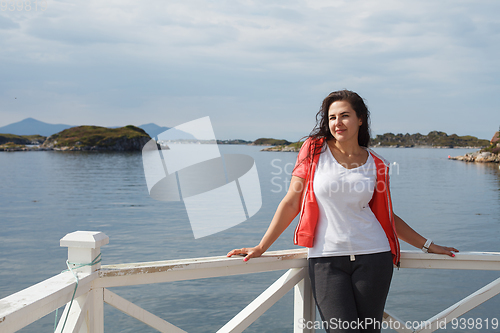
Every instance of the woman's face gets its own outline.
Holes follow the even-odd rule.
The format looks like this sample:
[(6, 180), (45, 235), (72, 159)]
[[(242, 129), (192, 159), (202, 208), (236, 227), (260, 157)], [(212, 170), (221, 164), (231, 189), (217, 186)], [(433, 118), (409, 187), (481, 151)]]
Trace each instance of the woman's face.
[(345, 101), (336, 101), (330, 105), (328, 116), (329, 118), (329, 128), (331, 133), (335, 139), (339, 142), (347, 142), (353, 140), (357, 142), (358, 138), (359, 127), (361, 126), (362, 120), (357, 117), (356, 112), (352, 108), (349, 102)]

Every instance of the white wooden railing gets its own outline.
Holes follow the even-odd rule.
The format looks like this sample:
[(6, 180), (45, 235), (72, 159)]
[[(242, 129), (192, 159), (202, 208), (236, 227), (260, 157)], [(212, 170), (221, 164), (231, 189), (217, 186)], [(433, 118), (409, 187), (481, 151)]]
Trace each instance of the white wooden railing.
[[(79, 231), (66, 235), (61, 241), (61, 246), (68, 247), (68, 261), (74, 269), (60, 274), (26, 289), (0, 300), (0, 332), (14, 332), (67, 304), (55, 332), (89, 332), (102, 333), (104, 329), (103, 307), (105, 302), (161, 332), (186, 332), (112, 292), (108, 288), (113, 287), (178, 281), (280, 270), (288, 270), (281, 277), (218, 331), (230, 333), (243, 331), (292, 288), (294, 288), (294, 333), (314, 332), (313, 325), (298, 325), (299, 321), (303, 323), (314, 323), (316, 313), (310, 286), (307, 277), (307, 262), (305, 250), (291, 250), (268, 252), (264, 256), (245, 262), (240, 258), (214, 257), (100, 266), (100, 262), (92, 266), (78, 267), (77, 263), (90, 263), (101, 254), (100, 247), (108, 243), (110, 238), (100, 232), (85, 232)], [(473, 270), (493, 270), (500, 271), (500, 253), (479, 253), (473, 252), (457, 254), (455, 258), (441, 255), (419, 253), (415, 251), (403, 251), (400, 268), (458, 269)], [(384, 316), (384, 323), (398, 332), (434, 332), (441, 325), (458, 317), (494, 296), (500, 294), (500, 277), (494, 281), (424, 322), (418, 327), (406, 327), (405, 322), (386, 312)], [(75, 292), (76, 281), (75, 274), (78, 278), (78, 287)]]

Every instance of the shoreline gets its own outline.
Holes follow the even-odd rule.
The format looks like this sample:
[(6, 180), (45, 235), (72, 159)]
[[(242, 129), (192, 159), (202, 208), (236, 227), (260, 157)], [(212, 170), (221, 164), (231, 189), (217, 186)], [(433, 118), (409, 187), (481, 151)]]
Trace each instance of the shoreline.
[[(393, 148), (413, 149), (411, 148), (418, 149), (481, 149), (486, 147), (464, 146), (452, 146), (454, 147), (446, 146), (426, 146), (422, 145), (414, 146), (405, 146), (395, 145), (387, 146), (377, 145), (375, 146), (370, 146), (369, 148)], [(284, 152), (298, 152), (300, 148), (284, 146), (273, 146), (267, 148), (261, 149), (261, 151)]]
[(468, 153), (462, 156), (456, 156), (454, 157), (448, 156), (448, 159), (461, 161), (465, 162), (486, 163), (500, 163), (500, 154), (496, 154), (488, 152), (482, 152), (478, 151), (473, 153)]
[(33, 151), (69, 151), (76, 152), (74, 151), (95, 152), (124, 152), (141, 151), (139, 150), (131, 150), (109, 149), (104, 147), (98, 146), (73, 147), (15, 147), (0, 147), (0, 152), (4, 152)]

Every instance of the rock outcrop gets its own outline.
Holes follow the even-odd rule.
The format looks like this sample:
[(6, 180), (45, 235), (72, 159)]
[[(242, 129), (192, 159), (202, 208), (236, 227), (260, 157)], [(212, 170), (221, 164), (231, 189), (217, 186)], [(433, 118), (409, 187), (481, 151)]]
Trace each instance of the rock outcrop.
[(293, 146), (289, 145), (290, 146), (275, 146), (262, 149), (260, 150), (263, 151), (273, 151), (278, 152), (276, 151), (285, 152), (298, 152), (300, 149), (300, 147)]
[(469, 153), (462, 156), (450, 157), (449, 156), (450, 159), (468, 162), (490, 163), (500, 163), (500, 155), (488, 152), (483, 152), (477, 151), (479, 152)]

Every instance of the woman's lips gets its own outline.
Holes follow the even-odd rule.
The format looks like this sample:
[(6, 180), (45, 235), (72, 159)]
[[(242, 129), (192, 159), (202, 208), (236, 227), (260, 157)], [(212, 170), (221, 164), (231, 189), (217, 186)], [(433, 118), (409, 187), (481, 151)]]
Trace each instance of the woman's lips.
[(346, 130), (336, 130), (336, 133), (339, 134), (345, 131)]

